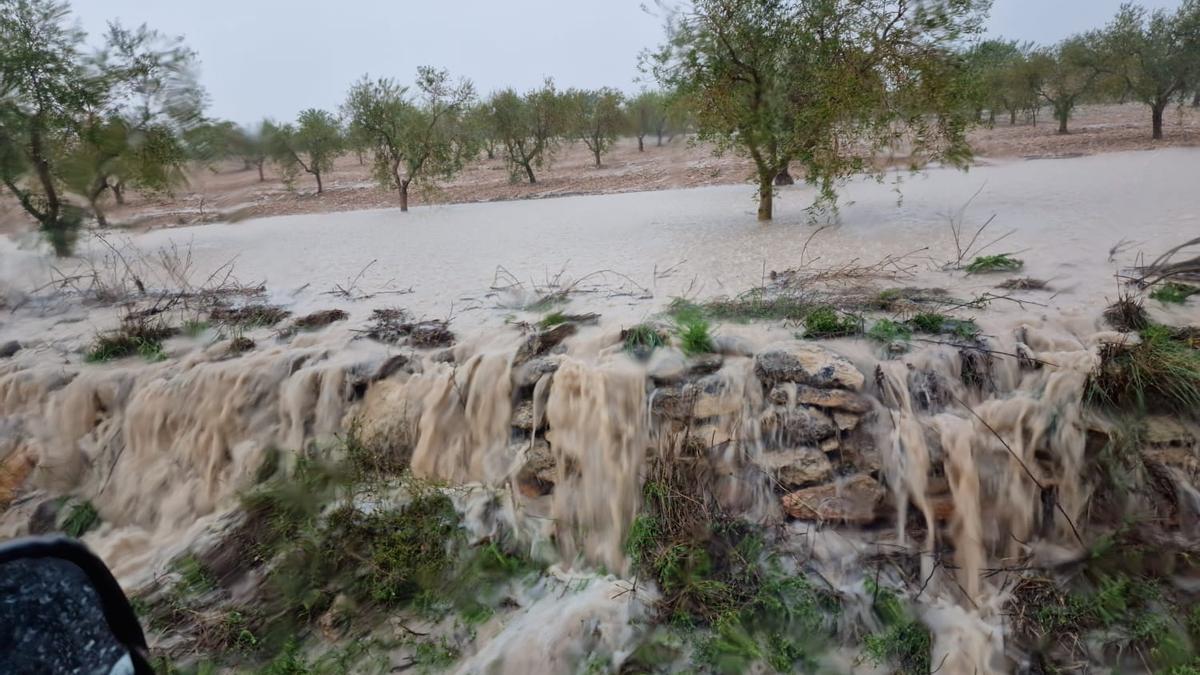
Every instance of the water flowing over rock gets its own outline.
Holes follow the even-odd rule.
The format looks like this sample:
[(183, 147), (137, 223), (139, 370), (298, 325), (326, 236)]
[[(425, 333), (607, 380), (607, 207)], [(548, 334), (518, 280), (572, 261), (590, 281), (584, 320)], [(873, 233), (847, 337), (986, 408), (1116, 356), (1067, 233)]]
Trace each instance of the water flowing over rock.
[(769, 386), (783, 382), (788, 382), (823, 388), (830, 387), (860, 391), (863, 387), (865, 378), (850, 361), (816, 344), (804, 342), (796, 342), (772, 347), (758, 353), (755, 359), (755, 372), (762, 381)]

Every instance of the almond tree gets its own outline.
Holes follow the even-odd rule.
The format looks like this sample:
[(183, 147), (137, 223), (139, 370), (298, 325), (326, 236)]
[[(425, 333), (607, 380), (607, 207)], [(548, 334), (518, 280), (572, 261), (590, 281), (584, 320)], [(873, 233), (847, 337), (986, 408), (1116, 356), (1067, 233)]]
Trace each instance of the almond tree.
[(415, 97), (409, 97), (409, 89), (389, 79), (371, 80), (365, 77), (351, 88), (343, 109), (353, 132), (361, 135), (374, 150), (373, 172), (378, 182), (386, 189), (398, 191), (401, 211), (408, 211), (409, 189), (413, 182), (435, 177), (450, 178), (461, 169), (466, 159), (476, 152), (475, 141), (464, 118), (474, 98), (474, 89), (469, 81), (452, 82), (447, 71), (423, 67), (418, 70)]
[(860, 172), (881, 175), (874, 160), (880, 153), (903, 146), (913, 155), (913, 163), (938, 160), (963, 166), (971, 156), (964, 135), (970, 118), (962, 61), (954, 49), (963, 36), (980, 31), (986, 0), (855, 0), (849, 3), (826, 0), (695, 0), (668, 19), (668, 41), (651, 59), (649, 67), (663, 85), (688, 97), (695, 112), (699, 138), (714, 142), (720, 151), (733, 149), (752, 158), (757, 174), (759, 220), (769, 221), (773, 214), (773, 181), (793, 160), (803, 166), (806, 180), (818, 188), (817, 206), (835, 206), (838, 181)]

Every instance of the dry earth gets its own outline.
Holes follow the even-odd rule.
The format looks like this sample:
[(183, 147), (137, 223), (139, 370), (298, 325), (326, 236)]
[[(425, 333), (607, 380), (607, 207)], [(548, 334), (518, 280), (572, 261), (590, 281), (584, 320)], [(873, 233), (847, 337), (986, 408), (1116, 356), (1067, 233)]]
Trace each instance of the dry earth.
[[(715, 156), (710, 146), (678, 137), (660, 147), (649, 137), (645, 152), (638, 152), (635, 139), (622, 139), (616, 148), (604, 157), (604, 166), (595, 169), (590, 153), (581, 144), (563, 145), (553, 162), (538, 173), (538, 183), (514, 182), (501, 159), (476, 161), (456, 178), (412, 195), (411, 204), (479, 202), (544, 198), (580, 194), (598, 194), (741, 183), (751, 178), (750, 162), (732, 155)], [(317, 196), (311, 176), (301, 175), (291, 191), (281, 182), (275, 168), (267, 166), (266, 181), (259, 182), (257, 172), (234, 163), (193, 171), (188, 185), (169, 198), (131, 194), (125, 206), (108, 205), (109, 221), (129, 226), (174, 226), (266, 216), (397, 207), (396, 194), (379, 189), (370, 177), (370, 166), (361, 166), (353, 155), (340, 158), (334, 170), (325, 179), (325, 192)], [(1055, 122), (1046, 115), (1035, 124), (1023, 122), (1011, 127), (1003, 118), (992, 128), (982, 127), (971, 132), (972, 144), (980, 158), (1028, 158), (1067, 157), (1125, 150), (1151, 150), (1163, 147), (1200, 145), (1200, 111), (1186, 107), (1170, 111), (1164, 141), (1151, 141), (1149, 112), (1142, 104), (1083, 106), (1072, 120), (1070, 135), (1058, 135)], [(0, 234), (29, 228), (33, 225), (6, 193), (0, 202)]]

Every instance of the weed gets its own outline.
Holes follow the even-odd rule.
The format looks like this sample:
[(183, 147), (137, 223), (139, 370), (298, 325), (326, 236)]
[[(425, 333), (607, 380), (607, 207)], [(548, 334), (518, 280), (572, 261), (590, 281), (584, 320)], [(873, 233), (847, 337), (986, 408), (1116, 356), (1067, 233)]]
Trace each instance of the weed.
[(1189, 297), (1200, 293), (1200, 288), (1190, 285), (1173, 282), (1166, 282), (1156, 287), (1151, 293), (1149, 297), (1163, 303), (1172, 304), (1181, 304), (1187, 301)]
[(1127, 293), (1122, 293), (1116, 302), (1109, 306), (1104, 312), (1104, 316), (1113, 327), (1124, 332), (1134, 332), (1142, 330), (1150, 326), (1151, 322), (1147, 313), (1144, 308), (1142, 299)]
[(414, 665), (427, 669), (443, 670), (454, 664), (459, 656), (459, 651), (443, 638), (435, 640), (420, 640), (415, 642), (412, 660)]
[(910, 615), (899, 598), (892, 591), (878, 586), (872, 579), (867, 579), (867, 589), (873, 596), (873, 609), (883, 626), (882, 632), (866, 636), (864, 643), (866, 653), (878, 664), (890, 663), (896, 669), (892, 672), (910, 675), (925, 675), (930, 672), (932, 639), (929, 629)]
[(860, 318), (848, 315), (844, 316), (840, 315), (837, 310), (829, 306), (821, 306), (810, 311), (804, 316), (805, 332), (805, 337), (819, 339), (841, 337), (856, 335), (862, 332), (862, 322)]
[(293, 639), (289, 639), (278, 655), (259, 671), (258, 675), (307, 675), (311, 672), (309, 664), (300, 652), (300, 645)]
[(204, 332), (208, 330), (211, 325), (209, 321), (200, 319), (189, 319), (183, 323), (182, 332), (192, 339), (200, 337)]
[(972, 274), (1007, 271), (1017, 271), (1023, 268), (1024, 264), (1022, 260), (1012, 257), (1012, 254), (1006, 253), (992, 255), (978, 256), (964, 268), (967, 273)]
[(69, 536), (77, 539), (100, 524), (100, 516), (91, 501), (82, 501), (73, 505), (70, 512), (62, 523), (62, 531)]
[(216, 588), (216, 582), (210, 572), (194, 554), (186, 554), (175, 561), (172, 567), (181, 577), (176, 588), (184, 595), (201, 595)]
[(1142, 412), (1159, 410), (1186, 416), (1200, 416), (1200, 351), (1192, 347), (1189, 342), (1179, 339), (1172, 329), (1158, 325), (1151, 325), (1140, 330), (1141, 341), (1136, 344), (1109, 344), (1102, 348), (1100, 366), (1090, 377), (1086, 397), (1089, 403), (1120, 409), (1131, 409)]
[(664, 336), (652, 325), (643, 323), (624, 330), (622, 338), (625, 351), (630, 353), (640, 358), (647, 358), (656, 349), (666, 344)]
[(288, 317), (291, 313), (279, 306), (257, 303), (236, 307), (221, 306), (212, 310), (209, 317), (211, 321), (227, 325), (241, 326), (245, 328), (266, 327), (273, 326)]
[(541, 319), (538, 324), (543, 329), (549, 328), (569, 321), (566, 314), (560, 311), (555, 311), (548, 314)]
[(973, 341), (980, 335), (981, 331), (977, 324), (971, 319), (958, 319), (939, 312), (926, 312), (915, 315), (907, 321), (907, 325), (915, 332), (930, 334), (942, 334), (951, 335), (963, 341)]
[(921, 313), (914, 316), (908, 320), (908, 324), (914, 331), (923, 333), (934, 334), (941, 333), (943, 325), (948, 317), (942, 313)]
[(907, 341), (911, 339), (912, 335), (912, 331), (910, 327), (903, 323), (897, 322), (887, 319), (883, 319), (876, 322), (867, 333), (868, 337), (876, 341), (883, 343), (891, 343), (899, 341)]
[(704, 316), (703, 312), (694, 307), (684, 307), (675, 311), (676, 331), (685, 354), (692, 355), (714, 352), (715, 348), (711, 334), (711, 326), (709, 322)]
[(127, 318), (118, 329), (98, 334), (85, 355), (86, 362), (104, 362), (138, 354), (150, 361), (159, 361), (165, 358), (161, 343), (176, 333), (176, 330), (161, 323)]

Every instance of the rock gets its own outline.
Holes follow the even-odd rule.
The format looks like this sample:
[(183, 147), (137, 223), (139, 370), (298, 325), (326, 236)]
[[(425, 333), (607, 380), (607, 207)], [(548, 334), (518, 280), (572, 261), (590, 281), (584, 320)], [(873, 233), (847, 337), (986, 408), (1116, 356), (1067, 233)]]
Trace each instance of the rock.
[(558, 346), (567, 338), (575, 334), (578, 329), (576, 324), (570, 323), (562, 323), (545, 330), (538, 331), (530, 335), (523, 344), (519, 347), (513, 362), (514, 366), (526, 363), (534, 358), (546, 355), (553, 349)]
[(823, 440), (820, 444), (820, 450), (825, 453), (831, 453), (840, 449), (840, 442), (836, 436), (834, 436)]
[(782, 504), (785, 511), (791, 517), (803, 520), (843, 522), (854, 524), (868, 524), (875, 520), (885, 496), (885, 490), (876, 480), (864, 474), (857, 474), (837, 482), (798, 490), (782, 497)]
[(0, 358), (9, 358), (13, 356), (22, 349), (22, 345), (17, 340), (11, 340), (0, 345)]
[(833, 467), (824, 453), (814, 448), (800, 448), (796, 449), (765, 453), (759, 464), (764, 469), (774, 474), (778, 483), (786, 489), (793, 489), (827, 481), (832, 475)]
[(686, 440), (690, 446), (707, 451), (707, 450), (720, 447), (732, 441), (733, 439), (726, 430), (716, 425), (710, 424), (700, 426), (690, 429), (689, 434)]
[(50, 533), (56, 530), (60, 512), (64, 501), (57, 497), (52, 497), (39, 503), (30, 518), (28, 527), (30, 536)]
[(697, 391), (694, 387), (684, 386), (658, 388), (650, 394), (650, 409), (653, 416), (668, 419), (683, 421), (693, 417)]
[(555, 357), (541, 357), (513, 367), (512, 378), (514, 387), (518, 388), (534, 386), (544, 375), (553, 373), (559, 368), (559, 359)]
[(1196, 442), (1196, 438), (1191, 429), (1177, 418), (1162, 416), (1151, 416), (1146, 419), (1145, 432), (1142, 439), (1146, 444), (1156, 446), (1193, 446)]
[(712, 338), (715, 353), (727, 356), (735, 356), (750, 357), (754, 355), (753, 347), (749, 341), (741, 337), (726, 335), (717, 335)]
[(687, 374), (691, 377), (702, 377), (717, 372), (722, 366), (724, 362), (724, 357), (718, 354), (705, 354), (692, 357), (687, 361)]
[(832, 416), (835, 424), (840, 431), (849, 431), (855, 429), (861, 420), (861, 416), (853, 414), (837, 411), (835, 411)]
[(526, 452), (526, 462), (519, 471), (517, 477), (517, 486), (523, 496), (530, 498), (535, 498), (547, 495), (553, 491), (557, 477), (557, 462), (548, 443), (543, 440), (538, 440)]
[(545, 419), (544, 410), (541, 419), (535, 420), (534, 413), (534, 405), (533, 401), (525, 401), (517, 405), (513, 412), (512, 419), (512, 427), (528, 432), (532, 432), (536, 429), (540, 430), (545, 428)]
[(435, 353), (430, 357), (433, 362), (452, 364), (456, 363), (456, 356), (452, 348), (448, 348)]
[(773, 402), (780, 404), (787, 404), (793, 399), (797, 403), (839, 410), (859, 415), (869, 412), (872, 408), (872, 400), (866, 396), (842, 389), (822, 389), (802, 384), (784, 383), (774, 387), (770, 392), (769, 397)]
[(863, 374), (847, 359), (813, 343), (798, 342), (776, 346), (758, 354), (755, 358), (755, 373), (768, 387), (782, 382), (793, 382), (821, 388), (837, 388), (861, 391), (865, 381)]
[(836, 433), (836, 428), (832, 420), (824, 413), (817, 409), (804, 406), (789, 408), (781, 406), (774, 406), (763, 413), (760, 419), (763, 432), (774, 436), (777, 443), (782, 446), (815, 445)]
[(659, 385), (676, 383), (681, 381), (688, 375), (688, 367), (686, 359), (681, 352), (672, 349), (658, 348), (650, 355), (646, 370), (648, 377), (654, 382)]
[(877, 476), (882, 467), (882, 457), (874, 442), (874, 438), (863, 429), (859, 428), (846, 434), (840, 439), (839, 450), (842, 460), (857, 469), (857, 471)]
[(731, 395), (728, 382), (725, 378), (713, 375), (709, 375), (695, 383), (686, 387), (694, 392), (693, 397), (694, 402), (691, 416), (698, 419), (702, 419), (732, 414), (742, 411), (745, 406), (744, 397)]

